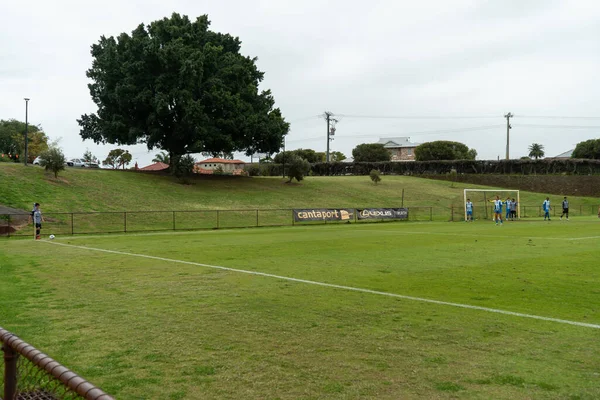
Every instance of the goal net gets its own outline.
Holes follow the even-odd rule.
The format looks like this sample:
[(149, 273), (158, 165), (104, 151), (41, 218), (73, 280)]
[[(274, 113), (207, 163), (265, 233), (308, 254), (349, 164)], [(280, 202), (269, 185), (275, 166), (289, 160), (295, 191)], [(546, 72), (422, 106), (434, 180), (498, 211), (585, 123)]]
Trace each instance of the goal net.
[[(493, 219), (494, 215), (494, 201), (497, 195), (503, 203), (502, 212), (502, 218), (520, 219), (521, 215), (520, 193), (519, 190), (464, 189), (464, 197), (463, 201), (464, 207), (464, 217), (465, 221), (472, 219)], [(472, 213), (469, 215), (467, 205), (468, 199), (472, 204)]]

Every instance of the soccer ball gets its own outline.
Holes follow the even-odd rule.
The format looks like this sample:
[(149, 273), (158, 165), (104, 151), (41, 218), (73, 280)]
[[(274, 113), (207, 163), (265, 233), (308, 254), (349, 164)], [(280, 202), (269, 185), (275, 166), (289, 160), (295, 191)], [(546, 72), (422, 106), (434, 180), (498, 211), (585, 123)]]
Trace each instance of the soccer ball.
[(49, 236), (49, 239), (52, 240), (55, 238), (55, 234), (54, 236), (53, 234)]

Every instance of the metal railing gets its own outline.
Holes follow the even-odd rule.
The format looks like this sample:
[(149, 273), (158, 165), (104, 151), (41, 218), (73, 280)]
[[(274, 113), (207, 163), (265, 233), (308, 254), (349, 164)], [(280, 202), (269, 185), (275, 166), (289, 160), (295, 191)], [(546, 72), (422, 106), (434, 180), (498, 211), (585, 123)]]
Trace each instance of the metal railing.
[(3, 400), (69, 400), (73, 399), (100, 400), (115, 400), (111, 396), (78, 375), (8, 331), (0, 328), (0, 342), (4, 356), (2, 379), (0, 383), (0, 393)]
[[(229, 210), (147, 211), (99, 212), (44, 213), (45, 222), (41, 225), (43, 235), (67, 235), (163, 231), (200, 230), (231, 228), (290, 226), (300, 224), (346, 223), (348, 221), (338, 222), (305, 222), (299, 223), (294, 221), (293, 209), (235, 209)], [(423, 207), (408, 207), (408, 221), (464, 221), (464, 206), (445, 207), (425, 206)], [(34, 236), (33, 224), (28, 223), (29, 214), (0, 214), (0, 236)], [(581, 206), (570, 208), (570, 216), (586, 216), (597, 215), (598, 206)], [(521, 219), (543, 217), (541, 206), (521, 206)], [(493, 214), (492, 207), (475, 206), (474, 213), (476, 219), (491, 219)], [(562, 209), (552, 208), (551, 216), (560, 216)], [(355, 216), (351, 223), (366, 223), (377, 222), (381, 220), (358, 221)]]

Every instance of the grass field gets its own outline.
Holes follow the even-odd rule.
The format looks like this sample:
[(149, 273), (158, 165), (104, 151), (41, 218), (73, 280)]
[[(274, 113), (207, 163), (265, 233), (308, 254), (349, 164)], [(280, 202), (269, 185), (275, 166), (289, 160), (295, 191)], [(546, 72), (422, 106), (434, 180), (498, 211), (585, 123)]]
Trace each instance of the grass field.
[(54, 242), (17, 239), (0, 240), (0, 325), (14, 332), (120, 399), (395, 399), (404, 398), (531, 399), (595, 399), (600, 397), (600, 275), (598, 271), (600, 224), (597, 218), (576, 218), (569, 222), (518, 222), (495, 226), (489, 222), (461, 223), (405, 223), (315, 226), (133, 235), (58, 237)]
[[(0, 204), (28, 211), (34, 201), (41, 202), (44, 213), (108, 211), (167, 211), (245, 209), (265, 209), (319, 207), (400, 207), (403, 189), (405, 193), (404, 207), (435, 207), (436, 214), (448, 217), (450, 206), (462, 207), (463, 203), (463, 189), (478, 186), (404, 176), (383, 176), (380, 184), (374, 185), (367, 176), (308, 177), (299, 184), (285, 184), (285, 179), (274, 177), (199, 177), (190, 185), (178, 184), (171, 176), (119, 171), (69, 168), (60, 174), (59, 181), (39, 167), (0, 163)], [(600, 200), (596, 198), (574, 196), (569, 198), (575, 212), (581, 205), (588, 214), (597, 211)], [(521, 192), (521, 205), (539, 206), (547, 194)], [(563, 199), (559, 196), (551, 196), (556, 206)]]

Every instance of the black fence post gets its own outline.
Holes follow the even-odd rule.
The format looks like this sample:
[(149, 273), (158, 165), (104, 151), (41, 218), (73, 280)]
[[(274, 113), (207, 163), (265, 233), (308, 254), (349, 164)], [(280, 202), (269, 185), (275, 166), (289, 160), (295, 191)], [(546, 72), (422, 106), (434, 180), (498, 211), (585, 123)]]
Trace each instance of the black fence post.
[(259, 227), (259, 211), (257, 208), (256, 213), (256, 226)]
[(74, 235), (74, 213), (71, 213), (71, 235)]
[(127, 212), (125, 212), (123, 213), (124, 219), (124, 231), (126, 234), (127, 230)]
[(216, 228), (219, 229), (219, 210), (216, 210)]
[(175, 211), (173, 211), (172, 216), (173, 229), (175, 232), (176, 228), (176, 218)]
[(433, 211), (432, 213), (433, 208), (431, 205), (430, 210), (430, 221), (433, 221)]
[(18, 353), (13, 350), (9, 345), (5, 343), (2, 347), (4, 354), (4, 362), (5, 366), (4, 375), (4, 390), (3, 399), (8, 400), (16, 400), (17, 376), (17, 367)]
[(10, 238), (10, 231), (11, 227), (10, 222), (11, 224), (11, 216), (9, 213), (7, 216), (7, 237)]
[(451, 209), (451, 220), (449, 221), (453, 222), (454, 220), (454, 207), (452, 204)]
[(292, 221), (292, 226), (296, 225), (295, 224), (294, 214), (294, 210), (292, 209), (293, 210), (289, 210), (291, 211)]

